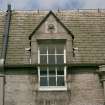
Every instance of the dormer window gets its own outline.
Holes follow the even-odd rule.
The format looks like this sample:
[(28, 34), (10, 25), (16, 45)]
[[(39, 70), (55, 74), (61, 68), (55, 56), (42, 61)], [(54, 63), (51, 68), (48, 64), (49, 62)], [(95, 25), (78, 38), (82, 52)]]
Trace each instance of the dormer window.
[[(68, 64), (71, 60), (72, 62), (72, 56), (73, 48), (72, 50), (74, 36), (73, 35), (71, 32), (60, 20), (51, 10), (46, 16), (40, 23), (33, 31), (29, 37), (29, 38), (31, 42), (31, 54), (32, 64), (34, 64), (38, 63), (38, 86), (38, 90), (45, 91), (51, 90), (51, 91), (55, 90), (56, 91), (67, 90), (67, 86), (68, 82), (66, 80), (66, 59), (67, 57), (67, 62)], [(67, 54), (66, 52), (67, 50)]]

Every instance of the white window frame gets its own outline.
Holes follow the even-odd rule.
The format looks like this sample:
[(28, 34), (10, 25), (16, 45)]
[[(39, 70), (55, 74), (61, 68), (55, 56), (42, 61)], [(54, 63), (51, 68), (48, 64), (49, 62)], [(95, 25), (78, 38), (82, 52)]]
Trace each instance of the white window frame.
[[(66, 70), (67, 69), (66, 66), (64, 66), (64, 75), (57, 75), (57, 73), (56, 73), (56, 75), (53, 76), (56, 77), (56, 83), (57, 83), (57, 78), (59, 76), (61, 77), (61, 76), (64, 76), (64, 83), (66, 84), (64, 86), (40, 86), (40, 77), (41, 77), (41, 75), (40, 75), (40, 67), (38, 66), (38, 88), (40, 91), (66, 91), (67, 90), (67, 82), (66, 82), (66, 76), (67, 74), (66, 74)], [(64, 64), (66, 64), (66, 50), (64, 45), (64, 54), (57, 54), (55, 53), (55, 55), (64, 55)], [(40, 54), (40, 47), (38, 47), (38, 64), (40, 64), (40, 55), (44, 55), (44, 54)], [(48, 63), (48, 55), (50, 55), (50, 54), (48, 54), (48, 48), (47, 48), (47, 54), (45, 54), (45, 55), (47, 55), (47, 63)], [(47, 72), (48, 72), (48, 67), (47, 67)], [(49, 79), (49, 75), (47, 75)], [(57, 69), (55, 68), (56, 69), (56, 72), (57, 72)], [(55, 51), (56, 51), (56, 48), (55, 48)], [(50, 75), (52, 77), (53, 75)], [(44, 77), (42, 76), (42, 77)], [(55, 56), (56, 57), (56, 56)], [(56, 58), (55, 58), (56, 59)]]

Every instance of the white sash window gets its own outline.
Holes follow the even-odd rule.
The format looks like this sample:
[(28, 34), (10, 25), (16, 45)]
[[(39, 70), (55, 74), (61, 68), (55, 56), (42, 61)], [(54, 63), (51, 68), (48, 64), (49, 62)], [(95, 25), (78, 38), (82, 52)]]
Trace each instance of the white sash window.
[(38, 64), (46, 65), (48, 66), (39, 66), (38, 68), (39, 84), (39, 90), (65, 90), (67, 89), (66, 86), (67, 88), (66, 83), (66, 66), (62, 66), (66, 63), (66, 52), (65, 48), (63, 44), (41, 44), (40, 46), (39, 44), (38, 53)]

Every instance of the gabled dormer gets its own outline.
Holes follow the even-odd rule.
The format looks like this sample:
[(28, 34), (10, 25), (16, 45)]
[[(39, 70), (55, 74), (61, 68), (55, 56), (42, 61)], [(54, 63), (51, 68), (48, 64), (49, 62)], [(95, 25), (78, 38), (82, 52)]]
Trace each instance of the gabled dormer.
[[(73, 45), (74, 35), (72, 33), (63, 23), (51, 10), (42, 20), (38, 25), (32, 32), (29, 37), (29, 38), (31, 45), (31, 53), (32, 63), (35, 64), (33, 63), (38, 63), (37, 55), (38, 57), (37, 51), (39, 43), (45, 42), (48, 43), (50, 42), (53, 43), (51, 42), (56, 43), (65, 43), (66, 49), (66, 56), (68, 56), (67, 62), (69, 63), (72, 59), (73, 53)], [(35, 58), (34, 56), (35, 56), (36, 56)], [(33, 60), (33, 56), (34, 58)]]
[(72, 61), (73, 53), (73, 41), (74, 37), (72, 33), (61, 21), (52, 11), (50, 11), (39, 24), (33, 31), (29, 37), (29, 38), (31, 45), (31, 56), (32, 64), (38, 64), (38, 84), (39, 90), (60, 90), (67, 90), (66, 73), (67, 73), (66, 71), (67, 67), (66, 64), (71, 62)]

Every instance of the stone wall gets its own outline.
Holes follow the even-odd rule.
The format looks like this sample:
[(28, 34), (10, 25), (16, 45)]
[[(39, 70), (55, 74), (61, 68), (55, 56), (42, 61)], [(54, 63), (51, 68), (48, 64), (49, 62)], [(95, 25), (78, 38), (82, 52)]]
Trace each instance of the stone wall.
[(0, 105), (3, 105), (3, 101), (4, 99), (3, 100), (4, 96), (3, 98), (4, 93), (3, 95), (4, 87), (3, 89), (4, 83), (4, 77), (0, 75)]
[(69, 89), (66, 91), (39, 91), (38, 88), (38, 78), (37, 74), (33, 75), (6, 75), (5, 95), (5, 105), (103, 105), (104, 101), (103, 87), (99, 79), (99, 75), (93, 72), (96, 69), (90, 68), (73, 68), (69, 74), (67, 76), (67, 82), (70, 82), (70, 89)]
[(81, 68), (78, 68), (74, 70), (78, 70), (77, 71), (81, 69), (82, 71), (78, 73), (74, 72), (72, 75), (71, 82), (72, 80), (71, 85), (71, 105), (103, 105), (104, 101), (104, 96), (102, 83), (100, 81), (99, 75), (96, 73), (92, 72), (92, 71), (91, 67), (89, 70), (86, 68), (85, 68), (82, 70)]

